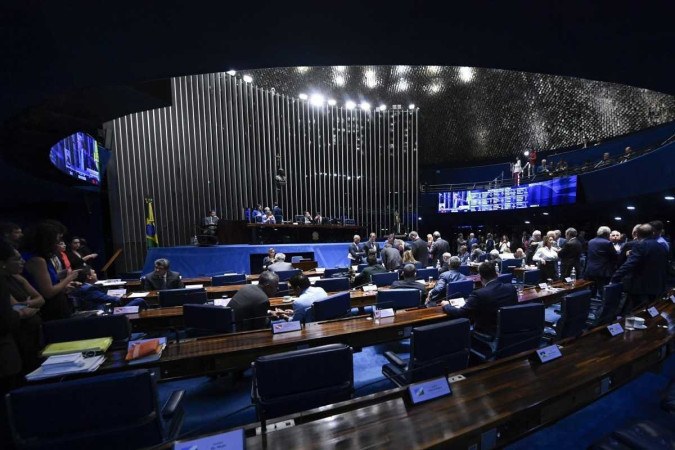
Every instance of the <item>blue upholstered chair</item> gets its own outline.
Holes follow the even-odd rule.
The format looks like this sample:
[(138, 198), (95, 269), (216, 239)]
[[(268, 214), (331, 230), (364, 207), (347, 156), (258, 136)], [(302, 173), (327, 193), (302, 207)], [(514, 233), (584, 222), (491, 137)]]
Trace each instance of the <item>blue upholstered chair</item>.
[(291, 259), (291, 263), (295, 263), (299, 262), (304, 258), (301, 256), (292, 256)]
[(358, 264), (357, 271), (357, 273), (361, 273), (368, 265), (367, 263), (361, 263), (363, 264)]
[(395, 281), (399, 279), (399, 275), (398, 271), (393, 271), (395, 272), (380, 273), (372, 275), (372, 281), (376, 286), (380, 287), (385, 286), (389, 286)]
[(214, 334), (220, 334), (233, 332), (234, 326), (234, 320), (232, 308), (212, 305), (186, 304), (183, 307), (183, 312), (184, 324), (186, 328), (186, 334), (189, 336), (202, 336)]
[(349, 290), (350, 288), (349, 278), (327, 278), (316, 280), (314, 284), (317, 287), (321, 287), (327, 292), (337, 292)]
[(252, 365), (253, 370), (252, 391), (251, 395), (264, 433), (267, 419), (310, 409), (351, 399), (353, 395), (353, 365), (352, 348), (342, 344), (332, 344), (324, 346), (259, 357)]
[(526, 270), (523, 274), (523, 283), (526, 285), (536, 285), (540, 283), (541, 281), (541, 273), (540, 269), (536, 269), (532, 270)]
[[(349, 268), (343, 267), (345, 268), (339, 267), (337, 268), (326, 268), (323, 274), (323, 278), (331, 278), (335, 275), (339, 275), (340, 277), (344, 276), (348, 276), (349, 270)], [(343, 274), (345, 275), (340, 275)]]
[(501, 264), (501, 273), (504, 274), (509, 273), (507, 274), (512, 274), (513, 272), (513, 268), (516, 267), (520, 267), (522, 264), (522, 259), (509, 259), (507, 260), (503, 260)]
[(396, 384), (400, 386), (435, 377), (459, 370), (465, 369), (468, 365), (470, 350), (470, 323), (468, 319), (462, 318), (419, 327), (413, 328), (410, 340), (410, 359), (405, 361), (392, 352), (388, 351), (383, 355), (391, 362), (382, 366), (382, 373)]
[(623, 288), (623, 283), (614, 283), (604, 286), (602, 299), (596, 302), (591, 298), (590, 314), (589, 312), (588, 323), (591, 326), (595, 326), (612, 323), (616, 318), (619, 313), (619, 308), (622, 296)]
[(417, 289), (392, 289), (388, 290), (377, 291), (376, 307), (381, 309), (384, 308), (392, 308), (396, 310), (401, 309), (419, 307), (421, 302), (421, 291)]
[(45, 344), (106, 337), (113, 337), (113, 348), (126, 348), (131, 335), (131, 325), (127, 316), (123, 315), (111, 315), (109, 316), (97, 316), (82, 318), (77, 317), (73, 318), (43, 322), (42, 326), (44, 339)]
[(286, 281), (296, 274), (301, 273), (302, 271), (298, 269), (293, 269), (295, 270), (281, 271), (277, 271), (275, 272), (279, 278), (279, 281)]
[(228, 274), (226, 275), (221, 275), (213, 276), (211, 282), (212, 286), (224, 286), (231, 285), (246, 284), (246, 274)]
[(27, 386), (10, 392), (6, 398), (9, 422), (17, 449), (43, 449), (57, 450), (143, 448), (157, 445), (176, 438), (182, 425), (183, 417), (182, 399), (185, 391), (175, 391), (160, 410), (155, 379), (149, 370), (133, 370), (63, 382)]
[(287, 282), (279, 282), (278, 284), (276, 296), (285, 296), (290, 294), (290, 290), (289, 286)]
[(576, 337), (582, 334), (586, 326), (587, 319), (589, 314), (591, 298), (591, 290), (583, 290), (566, 295), (562, 300), (560, 304), (560, 310), (561, 312), (558, 321), (550, 327), (546, 327), (545, 331), (548, 338), (555, 340), (571, 337)]
[(207, 302), (207, 295), (204, 288), (200, 288), (198, 289), (176, 289), (159, 291), (159, 303), (161, 307), (181, 306), (185, 304), (203, 304)]
[(493, 360), (512, 355), (524, 351), (538, 348), (542, 339), (544, 327), (544, 305), (537, 303), (530, 303), (506, 307), (498, 309), (497, 330), (495, 337), (473, 332), (471, 354), (481, 361)]
[(334, 319), (348, 316), (351, 312), (351, 301), (349, 292), (344, 292), (332, 295), (322, 300), (315, 301), (310, 308), (306, 316), (306, 321), (321, 321)]
[(426, 280), (430, 277), (434, 280), (438, 280), (439, 276), (439, 272), (437, 268), (424, 268), (426, 269), (421, 269), (417, 270), (417, 274), (416, 278)]
[(469, 276), (471, 272), (470, 267), (471, 266), (465, 265), (460, 265), (458, 271), (462, 274), (466, 276)]
[(446, 286), (446, 298), (457, 298), (461, 297), (466, 298), (473, 292), (474, 288), (474, 280), (465, 280), (463, 281), (459, 281), (448, 283)]
[(510, 273), (505, 273), (497, 276), (498, 280), (503, 283), (507, 283), (507, 284), (511, 283), (513, 279), (513, 275)]

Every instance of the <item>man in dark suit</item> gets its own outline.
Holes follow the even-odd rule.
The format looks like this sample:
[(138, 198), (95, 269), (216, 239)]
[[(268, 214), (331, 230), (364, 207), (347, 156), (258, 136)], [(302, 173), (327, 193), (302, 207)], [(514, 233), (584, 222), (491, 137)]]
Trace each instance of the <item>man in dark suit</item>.
[(420, 239), (418, 233), (415, 231), (411, 231), (409, 234), (409, 238), (412, 240), (411, 247), (412, 254), (416, 261), (420, 261), (425, 268), (429, 263), (429, 250), (426, 241)]
[(382, 263), (387, 270), (388, 271), (392, 271), (399, 268), (402, 263), (402, 259), (399, 251), (392, 246), (388, 241), (384, 246), (384, 247), (381, 253)]
[(360, 235), (354, 235), (353, 240), (349, 247), (349, 254), (354, 265), (355, 264), (360, 264), (364, 256), (366, 255), (360, 243)]
[(626, 261), (632, 250), (636, 245), (640, 243), (637, 232), (641, 224), (634, 225), (632, 232), (632, 240), (627, 241), (624, 245), (622, 245), (621, 249), (618, 256), (617, 267), (621, 267)]
[(180, 274), (169, 270), (170, 266), (169, 259), (161, 258), (155, 261), (154, 268), (155, 266), (154, 272), (146, 275), (142, 278), (142, 288), (147, 291), (154, 290), (179, 289), (184, 287)]
[(609, 239), (618, 255), (621, 251), (622, 244), (621, 239), (621, 234), (618, 230), (615, 230), (611, 231)]
[(459, 308), (451, 306), (448, 301), (441, 302), (444, 312), (452, 318), (460, 318), (465, 317), (470, 319), (474, 326), (474, 332), (495, 336), (497, 326), (497, 312), (499, 308), (518, 304), (517, 290), (512, 285), (503, 283), (498, 280), (494, 264), (484, 261), (478, 268), (483, 288), (475, 290), (466, 300), (465, 304)]
[(431, 249), (432, 265), (435, 266), (438, 264), (443, 264), (442, 255), (450, 252), (450, 245), (447, 240), (442, 239), (440, 232), (436, 231), (432, 235), (434, 240)]
[(429, 293), (426, 300), (426, 304), (429, 306), (433, 306), (441, 298), (445, 297), (448, 284), (453, 282), (464, 281), (468, 279), (466, 276), (459, 272), (459, 268), (461, 263), (459, 256), (450, 256), (448, 264), (449, 269), (441, 274), (434, 288)]
[(420, 296), (423, 296), (426, 292), (426, 288), (425, 284), (416, 281), (417, 273), (415, 265), (411, 264), (406, 264), (403, 269), (402, 272), (403, 279), (394, 281), (391, 285), (391, 289), (416, 289), (420, 291)]
[(667, 250), (654, 238), (652, 226), (648, 223), (638, 226), (637, 235), (639, 243), (633, 247), (625, 263), (612, 276), (611, 282), (623, 282), (625, 291), (628, 295), (628, 299), (623, 312), (628, 313), (634, 308), (643, 306), (661, 296), (665, 292), (667, 276)]
[(267, 327), (267, 316), (270, 308), (269, 297), (277, 293), (279, 279), (278, 275), (268, 270), (260, 273), (258, 285), (247, 285), (241, 288), (234, 296), (228, 305), (233, 311), (236, 325), (238, 331), (243, 331)]
[(365, 243), (363, 248), (367, 255), (372, 252), (374, 252), (377, 258), (378, 257), (380, 256), (380, 249), (379, 245), (376, 240), (376, 236), (377, 237), (375, 233), (370, 233), (369, 238), (369, 240)]
[(575, 269), (575, 273), (578, 279), (582, 277), (580, 261), (580, 257), (582, 253), (582, 245), (577, 236), (577, 230), (571, 227), (566, 230), (564, 242), (558, 254), (561, 264), (561, 276), (564, 278), (569, 277), (573, 268)]
[(592, 239), (588, 242), (587, 260), (584, 278), (595, 283), (591, 290), (593, 297), (598, 292), (602, 295), (603, 288), (608, 283), (614, 272), (617, 259), (617, 253), (609, 239), (610, 232), (610, 228), (606, 226), (602, 226), (598, 229), (596, 238)]
[(377, 263), (377, 260), (374, 254), (370, 254), (367, 258), (368, 267), (364, 268), (363, 271), (356, 276), (354, 282), (354, 286), (361, 286), (368, 283), (372, 282), (372, 275), (379, 273), (387, 273), (387, 271), (382, 265)]

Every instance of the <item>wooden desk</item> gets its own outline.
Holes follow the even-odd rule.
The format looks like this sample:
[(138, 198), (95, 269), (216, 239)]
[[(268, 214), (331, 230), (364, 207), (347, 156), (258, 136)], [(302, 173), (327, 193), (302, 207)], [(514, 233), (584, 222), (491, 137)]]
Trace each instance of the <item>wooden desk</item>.
[(625, 332), (612, 338), (604, 327), (599, 327), (574, 340), (562, 341), (562, 357), (544, 364), (537, 362), (533, 352), (525, 352), (515, 356), (462, 371), (466, 379), (452, 384), (453, 395), (408, 409), (402, 399), (406, 388), (399, 388), (288, 416), (297, 425), (255, 437), (256, 422), (245, 427), (246, 448), (286, 449), (291, 448), (339, 448), (343, 449), (378, 448), (481, 448), (481, 441), (492, 441), (496, 447), (502, 447), (539, 428), (555, 422), (633, 379), (664, 360), (668, 354), (668, 345), (675, 333), (675, 306), (669, 301), (660, 301), (655, 304), (661, 315), (650, 319), (644, 311), (638, 315), (646, 318), (647, 330)]

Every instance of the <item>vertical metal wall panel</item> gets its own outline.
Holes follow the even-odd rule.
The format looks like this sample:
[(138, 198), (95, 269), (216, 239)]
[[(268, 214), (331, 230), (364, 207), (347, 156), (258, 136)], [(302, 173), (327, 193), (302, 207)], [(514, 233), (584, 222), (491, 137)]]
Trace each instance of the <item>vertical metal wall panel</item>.
[[(210, 74), (172, 78), (173, 105), (167, 108), (131, 114), (104, 124), (112, 136), (112, 157), (108, 174), (114, 244), (124, 249), (124, 258), (117, 270), (129, 271), (141, 267), (145, 258), (145, 216), (144, 197), (149, 196), (155, 200), (155, 219), (161, 246), (186, 245), (209, 207), (216, 207), (219, 216), (227, 220), (244, 220), (244, 210), (262, 201), (265, 207), (278, 200), (287, 221), (307, 210), (331, 218), (353, 218), (359, 224), (380, 235), (394, 231), (394, 212), (399, 211), (402, 232), (417, 227), (418, 209), (418, 114), (416, 110), (348, 110), (334, 106), (314, 106), (289, 96), (264, 90), (227, 74)], [(287, 184), (279, 189), (275, 181), (277, 167), (285, 169)]]

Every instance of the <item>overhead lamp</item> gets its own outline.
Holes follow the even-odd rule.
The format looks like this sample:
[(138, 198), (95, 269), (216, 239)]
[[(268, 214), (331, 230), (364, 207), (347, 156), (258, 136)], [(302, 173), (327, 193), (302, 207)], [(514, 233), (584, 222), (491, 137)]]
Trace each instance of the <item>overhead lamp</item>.
[(329, 99), (327, 102), (329, 106), (335, 106), (337, 103), (335, 99)]
[(300, 93), (299, 96), (300, 99), (302, 100), (306, 100), (308, 99), (308, 95), (304, 93)]
[(421, 222), (422, 218), (423, 217), (418, 217), (418, 221), (419, 219)]
[(548, 212), (544, 212), (542, 213), (544, 216), (548, 216), (550, 214)]
[(385, 111), (387, 108), (388, 107), (384, 104), (382, 104), (379, 106), (379, 110), (381, 111)]
[(636, 209), (635, 206), (627, 206), (626, 209), (629, 210), (634, 210)]
[(622, 219), (621, 217), (617, 216), (613, 218), (615, 219), (613, 220), (617, 221), (621, 221)]
[(471, 82), (474, 77), (474, 70), (470, 67), (460, 67), (459, 72), (459, 78), (464, 82)]
[(527, 150), (523, 152), (524, 156), (527, 156), (525, 157), (529, 156), (529, 152), (530, 154), (529, 150)]
[(664, 199), (670, 201), (671, 201), (675, 200), (675, 197), (671, 196), (665, 196)]
[(315, 106), (323, 106), (324, 102), (324, 98), (323, 95), (319, 94), (313, 94), (310, 98), (310, 103)]
[(356, 107), (356, 103), (350, 100), (345, 103), (345, 107), (350, 110), (355, 108)]
[(233, 76), (237, 73), (236, 72), (235, 70), (230, 70), (226, 72), (228, 75)]
[(411, 104), (413, 103), (409, 104), (408, 108), (411, 110), (415, 109), (415, 104)]
[(247, 83), (251, 83), (253, 80), (251, 76), (249, 75), (244, 75), (243, 77), (243, 81)]
[(530, 224), (530, 221), (529, 220), (525, 220), (524, 223), (526, 224)]
[(344, 86), (346, 82), (346, 78), (342, 75), (336, 75), (334, 78), (334, 83), (338, 86)]
[(360, 107), (362, 109), (368, 111), (370, 110), (371, 106), (369, 103), (364, 101), (365, 102), (361, 102)]

